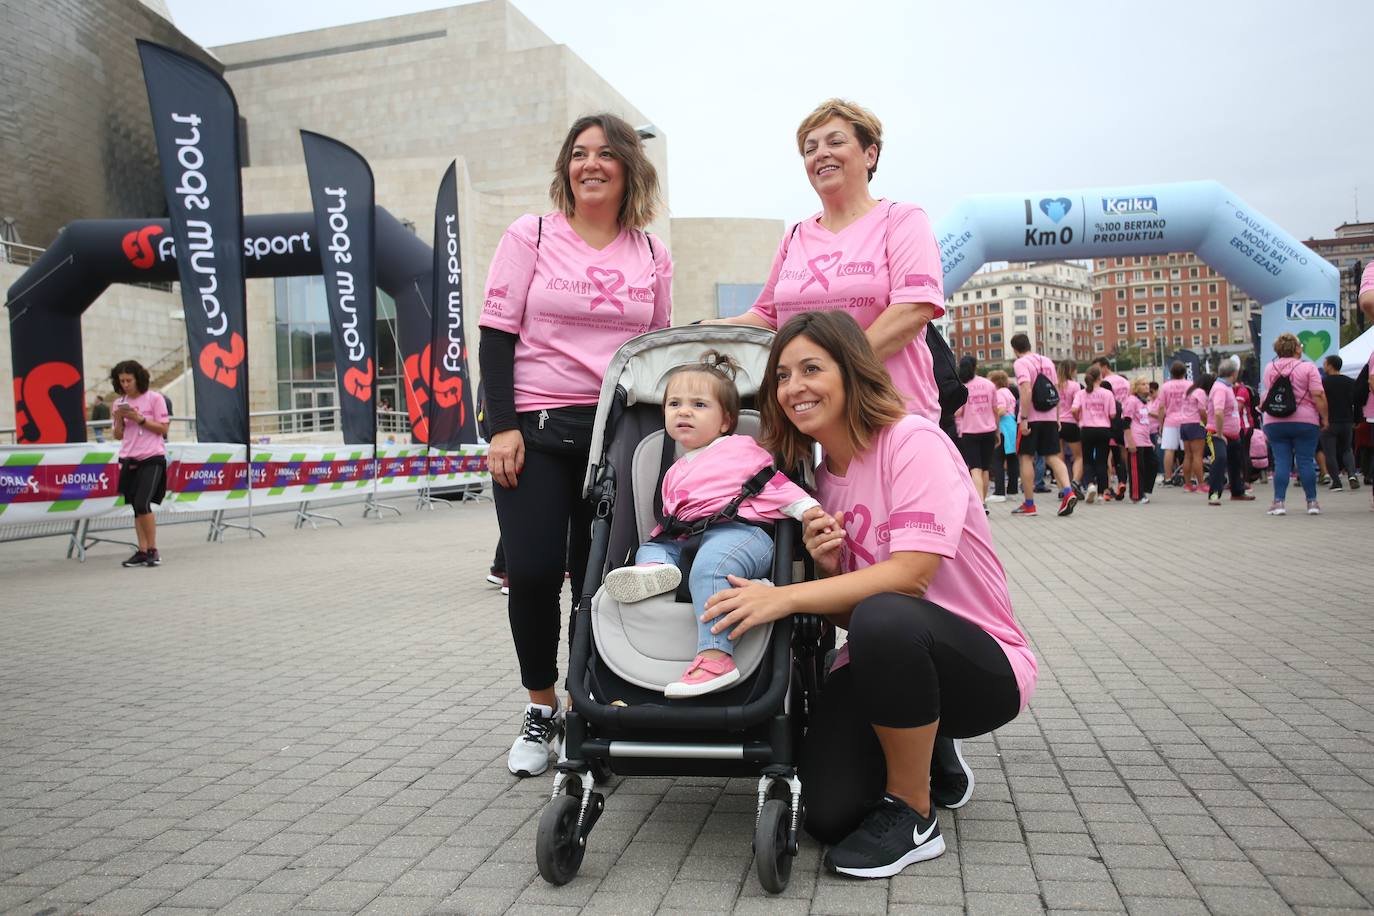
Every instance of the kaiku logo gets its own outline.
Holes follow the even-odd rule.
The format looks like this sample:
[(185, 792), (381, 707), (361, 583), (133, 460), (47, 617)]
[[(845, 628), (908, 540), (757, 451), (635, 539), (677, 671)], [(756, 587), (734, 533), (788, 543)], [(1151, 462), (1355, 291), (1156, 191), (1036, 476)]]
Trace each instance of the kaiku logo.
[(1328, 301), (1298, 301), (1288, 300), (1286, 304), (1286, 317), (1290, 320), (1325, 320), (1338, 321), (1338, 309), (1336, 303)]
[(654, 302), (653, 291), (648, 288), (628, 286), (626, 290), (627, 297), (631, 302), (651, 304)]
[(586, 269), (586, 275), (596, 289), (599, 294), (591, 300), (589, 310), (595, 310), (598, 306), (603, 304), (616, 309), (623, 315), (625, 310), (623, 302), (615, 295), (624, 284), (624, 274), (617, 270), (593, 266)]
[(144, 270), (150, 269), (156, 261), (156, 253), (153, 238), (165, 231), (158, 225), (149, 225), (140, 230), (134, 230), (128, 233), (123, 237), (122, 244), (123, 252), (132, 265), (137, 269)]
[(875, 276), (875, 268), (873, 262), (869, 261), (854, 261), (840, 264), (836, 271), (836, 276)]
[(1158, 214), (1157, 198), (1153, 196), (1135, 196), (1131, 197), (1102, 197), (1102, 207), (1104, 214), (1116, 216), (1123, 216), (1139, 214)]

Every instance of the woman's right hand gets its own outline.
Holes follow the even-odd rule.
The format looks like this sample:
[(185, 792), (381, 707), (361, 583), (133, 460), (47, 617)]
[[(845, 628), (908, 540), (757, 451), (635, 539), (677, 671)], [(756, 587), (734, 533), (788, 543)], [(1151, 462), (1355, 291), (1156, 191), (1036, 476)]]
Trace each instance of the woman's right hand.
[(488, 466), (496, 483), (506, 489), (516, 488), (518, 476), (524, 468), (525, 450), (522, 433), (517, 429), (510, 429), (496, 433), (491, 440), (488, 453)]
[(843, 542), (844, 532), (840, 521), (819, 508), (813, 508), (804, 515), (803, 541), (816, 566), (817, 572), (824, 577), (836, 575), (840, 572), (840, 554), (838, 549)]

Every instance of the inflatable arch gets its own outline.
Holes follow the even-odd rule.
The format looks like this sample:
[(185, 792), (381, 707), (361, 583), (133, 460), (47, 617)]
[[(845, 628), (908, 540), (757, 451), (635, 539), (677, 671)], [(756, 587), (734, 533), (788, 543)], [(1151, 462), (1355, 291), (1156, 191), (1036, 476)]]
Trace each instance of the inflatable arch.
[[(121, 220), (78, 220), (66, 225), (45, 253), (9, 288), (8, 297), (18, 442), (23, 443), (86, 442), (81, 316), (110, 284), (178, 280), (174, 243), (168, 220), (125, 219)], [(428, 354), (431, 336), (430, 295), (433, 266), (432, 249), (381, 206), (376, 208), (376, 284), (395, 299), (409, 417), (418, 441), (427, 440)], [(312, 212), (250, 215), (244, 217), (244, 257), (246, 278), (319, 275), (321, 266)], [(470, 392), (459, 389), (434, 402), (459, 413), (460, 442), (476, 441)], [(242, 352), (229, 371), (247, 359)]]
[(946, 295), (951, 295), (987, 261), (1017, 261), (1134, 256), (1190, 250), (1262, 305), (1260, 354), (1265, 363), (1273, 356), (1272, 341), (1286, 330), (1299, 335), (1306, 356), (1315, 361), (1339, 349), (1339, 277), (1337, 269), (1215, 181), (967, 197), (936, 226)]

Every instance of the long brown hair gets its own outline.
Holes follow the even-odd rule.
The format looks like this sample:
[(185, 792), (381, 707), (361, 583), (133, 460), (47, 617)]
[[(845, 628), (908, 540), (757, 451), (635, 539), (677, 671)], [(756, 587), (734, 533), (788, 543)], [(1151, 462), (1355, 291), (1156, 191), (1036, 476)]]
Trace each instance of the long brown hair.
[(566, 217), (573, 217), (575, 202), (568, 175), (568, 171), (578, 136), (590, 127), (600, 127), (605, 134), (607, 144), (625, 169), (625, 189), (617, 219), (622, 228), (641, 229), (651, 223), (663, 203), (656, 169), (648, 157), (638, 134), (631, 125), (618, 116), (605, 112), (581, 117), (576, 120), (566, 136), (556, 161), (549, 195), (553, 203)]
[(840, 370), (845, 398), (845, 419), (849, 441), (856, 453), (867, 449), (876, 433), (908, 415), (905, 404), (883, 364), (874, 353), (863, 331), (848, 313), (809, 311), (793, 317), (776, 334), (761, 384), (758, 402), (761, 417), (763, 445), (780, 456), (788, 469), (810, 461), (814, 440), (800, 432), (787, 418), (777, 400), (779, 359), (784, 348), (798, 337), (805, 337), (827, 352)]

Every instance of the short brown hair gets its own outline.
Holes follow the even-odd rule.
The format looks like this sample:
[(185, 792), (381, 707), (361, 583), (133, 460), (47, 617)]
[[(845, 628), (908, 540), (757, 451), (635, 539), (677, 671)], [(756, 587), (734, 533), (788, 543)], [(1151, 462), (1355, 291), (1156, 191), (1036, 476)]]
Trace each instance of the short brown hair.
[(796, 338), (805, 337), (826, 351), (836, 363), (841, 374), (845, 396), (845, 416), (849, 440), (856, 452), (868, 449), (876, 432), (908, 415), (905, 404), (882, 362), (873, 351), (862, 329), (848, 313), (833, 311), (808, 311), (793, 317), (776, 333), (760, 388), (758, 403), (762, 424), (762, 445), (781, 456), (784, 468), (790, 469), (801, 463), (809, 463), (815, 440), (803, 434), (786, 418), (777, 400), (779, 359), (784, 348)]
[(137, 390), (140, 394), (148, 392), (150, 384), (150, 376), (147, 370), (139, 362), (132, 360), (126, 360), (118, 363), (111, 369), (110, 377), (113, 389), (117, 396), (123, 396), (124, 392), (119, 380), (119, 375), (128, 374), (134, 377)]
[(576, 120), (566, 136), (556, 161), (553, 180), (550, 187), (550, 197), (555, 207), (569, 218), (574, 214), (575, 202), (568, 176), (568, 170), (578, 136), (590, 127), (601, 127), (609, 146), (625, 169), (625, 189), (618, 216), (620, 226), (632, 229), (642, 229), (653, 221), (662, 205), (662, 198), (656, 169), (645, 152), (642, 141), (634, 128), (620, 117), (605, 112), (584, 116)]
[(713, 349), (705, 352), (699, 362), (675, 367), (665, 376), (664, 396), (666, 401), (669, 388), (674, 378), (688, 374), (704, 376), (709, 379), (712, 392), (720, 404), (728, 422), (727, 434), (735, 433), (741, 408), (741, 398), (734, 380), (741, 368), (739, 363), (731, 357)]
[(805, 135), (836, 116), (850, 123), (863, 149), (873, 146), (878, 147), (873, 168), (868, 169), (869, 180), (875, 174), (882, 147), (882, 123), (872, 112), (854, 102), (838, 98), (832, 98), (823, 102), (803, 119), (797, 130), (798, 151), (804, 153)]
[(1273, 349), (1278, 357), (1297, 357), (1302, 349), (1301, 343), (1296, 335), (1290, 332), (1285, 332), (1278, 335), (1273, 342)]
[(997, 369), (990, 372), (987, 377), (997, 388), (1004, 388), (1008, 386), (1009, 382), (1009, 375), (1003, 370)]
[(1187, 365), (1181, 361), (1175, 361), (1171, 364), (1170, 371), (1171, 378), (1176, 379), (1180, 379), (1184, 378), (1187, 372)]

